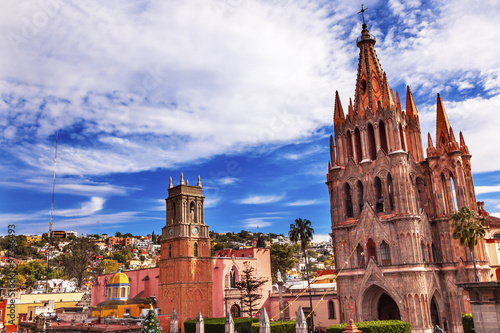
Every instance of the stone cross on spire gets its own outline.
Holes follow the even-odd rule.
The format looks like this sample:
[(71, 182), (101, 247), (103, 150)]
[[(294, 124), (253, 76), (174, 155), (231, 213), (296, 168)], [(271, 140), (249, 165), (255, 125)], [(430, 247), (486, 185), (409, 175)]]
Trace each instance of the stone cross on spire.
[(361, 13), (362, 15), (363, 22), (363, 26), (367, 25), (366, 24), (365, 21), (364, 12), (369, 8), (365, 8), (363, 7), (364, 5), (362, 4), (362, 8), (360, 12), (358, 12), (358, 14)]

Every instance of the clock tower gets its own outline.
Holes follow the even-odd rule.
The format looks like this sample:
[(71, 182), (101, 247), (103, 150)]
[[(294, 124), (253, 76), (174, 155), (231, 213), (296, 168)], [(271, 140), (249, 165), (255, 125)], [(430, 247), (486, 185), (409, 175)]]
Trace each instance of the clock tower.
[(202, 194), (202, 186), (199, 176), (197, 186), (190, 186), (188, 181), (185, 183), (182, 173), (180, 184), (174, 188), (171, 177), (166, 202), (166, 225), (162, 229), (159, 293), (158, 304), (161, 310), (160, 322), (164, 329), (168, 329), (173, 308), (178, 315), (180, 328), (185, 320), (195, 319), (199, 311), (205, 317), (212, 317), (212, 275), (210, 249), (209, 227), (204, 223), (204, 198)]

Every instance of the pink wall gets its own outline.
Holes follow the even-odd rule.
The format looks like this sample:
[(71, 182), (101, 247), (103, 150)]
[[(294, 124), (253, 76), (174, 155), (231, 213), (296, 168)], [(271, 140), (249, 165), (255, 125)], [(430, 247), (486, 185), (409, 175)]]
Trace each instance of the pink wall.
[[(312, 298), (313, 308), (316, 307), (315, 310), (314, 323), (316, 328), (326, 332), (326, 328), (330, 325), (340, 323), (340, 309), (336, 290), (334, 291), (328, 291), (325, 295), (325, 291), (313, 291)], [(288, 302), (290, 305), (288, 309), (289, 315), (289, 319), (294, 320), (296, 317), (299, 306), (303, 308), (310, 309), (309, 295), (307, 291), (297, 298), (298, 294), (303, 290), (292, 293), (283, 293), (282, 296), (283, 303)], [(274, 317), (275, 321), (279, 320), (279, 293), (273, 293), (271, 297), (271, 304), (270, 319)], [(335, 318), (330, 318), (328, 308), (328, 301), (333, 301), (334, 306)]]
[[(270, 255), (269, 249), (259, 248), (247, 248), (239, 250), (222, 250), (216, 252), (216, 257), (212, 258), (212, 267), (213, 285), (212, 289), (213, 309), (212, 317), (225, 317), (226, 313), (226, 301), (229, 309), (231, 305), (229, 300), (241, 299), (241, 297), (237, 296), (238, 290), (229, 288), (229, 284), (228, 275), (231, 268), (236, 265), (238, 271), (242, 272), (245, 268), (243, 263), (248, 262), (250, 266), (255, 268), (255, 274), (260, 277), (268, 278), (268, 281), (263, 285), (262, 290), (264, 297), (260, 302), (258, 307), (265, 306), (269, 314), (271, 308), (271, 304), (269, 295), (272, 289)], [(159, 296), (159, 268), (151, 268), (124, 272), (131, 279), (130, 284), (130, 294), (131, 298), (136, 297), (141, 291), (140, 297)], [(101, 302), (107, 300), (107, 296), (104, 295), (105, 279), (109, 281), (115, 273), (98, 276), (98, 284), (92, 286), (91, 306), (95, 306)]]
[(270, 255), (269, 249), (259, 248), (244, 248), (246, 249), (234, 250), (231, 249), (216, 251), (216, 257), (212, 259), (213, 283), (213, 317), (225, 317), (226, 313), (226, 303), (229, 310), (233, 303), (241, 306), (241, 298), (237, 289), (231, 289), (229, 285), (229, 273), (232, 267), (235, 266), (237, 270), (240, 274), (245, 268), (244, 263), (248, 262), (250, 266), (255, 268), (254, 274), (259, 277), (267, 278), (268, 280), (262, 287), (262, 293), (265, 297), (259, 301), (258, 308), (265, 306), (267, 311), (270, 312), (270, 301), (269, 296), (272, 289)]
[[(130, 280), (130, 298), (137, 296), (142, 297), (159, 296), (159, 268), (155, 268), (145, 269), (121, 272), (128, 276)], [(95, 306), (101, 302), (107, 300), (107, 296), (104, 295), (105, 279), (110, 280), (115, 273), (103, 275), (98, 277), (98, 284), (92, 285), (91, 302), (91, 306)]]

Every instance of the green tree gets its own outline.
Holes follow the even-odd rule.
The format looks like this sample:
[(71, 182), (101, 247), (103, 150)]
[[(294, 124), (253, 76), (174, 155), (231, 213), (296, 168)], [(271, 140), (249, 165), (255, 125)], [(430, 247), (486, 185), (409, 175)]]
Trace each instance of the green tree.
[(240, 281), (235, 283), (235, 287), (241, 291), (242, 291), (242, 299), (245, 306), (243, 312), (248, 314), (251, 317), (258, 312), (258, 310), (256, 302), (264, 297), (260, 289), (262, 285), (266, 283), (269, 279), (261, 277), (256, 277), (254, 273), (255, 268), (251, 266), (249, 262), (245, 260), (244, 264), (245, 268), (242, 272), (240, 277)]
[[(307, 249), (308, 243), (313, 239), (314, 230), (311, 226), (312, 222), (306, 219), (299, 218), (296, 219), (294, 224), (290, 224), (289, 239), (294, 243), (300, 243), (301, 250), (305, 258), (306, 263), (306, 267), (307, 279), (308, 285), (310, 285), (309, 270), (309, 265), (307, 255)], [(312, 299), (311, 288), (309, 288), (310, 308), (313, 309), (312, 303)], [(314, 316), (311, 316), (311, 326), (314, 332)]]
[(456, 213), (451, 215), (453, 222), (453, 238), (459, 240), (460, 244), (468, 248), (471, 252), (473, 261), (475, 278), (476, 282), (479, 282), (479, 278), (477, 272), (475, 254), (475, 247), (480, 239), (484, 238), (485, 234), (483, 223), (485, 221), (484, 217), (476, 216), (475, 212), (467, 207), (463, 207)]
[(270, 255), (271, 263), (271, 267), (273, 283), (277, 283), (277, 274), (278, 270), (285, 274), (288, 271), (294, 266), (296, 262), (296, 258), (294, 256), (295, 252), (294, 247), (286, 244), (276, 244), (271, 245)]
[(159, 333), (161, 332), (161, 328), (159, 327), (159, 323), (156, 317), (154, 310), (151, 305), (151, 307), (144, 321), (141, 333)]
[(66, 253), (61, 258), (62, 265), (66, 274), (71, 278), (75, 278), (77, 281), (77, 286), (81, 287), (85, 279), (93, 274), (89, 268), (91, 263), (91, 257), (95, 255), (98, 251), (97, 246), (89, 239), (83, 237), (81, 238), (77, 238), (67, 245), (66, 245), (64, 249)]

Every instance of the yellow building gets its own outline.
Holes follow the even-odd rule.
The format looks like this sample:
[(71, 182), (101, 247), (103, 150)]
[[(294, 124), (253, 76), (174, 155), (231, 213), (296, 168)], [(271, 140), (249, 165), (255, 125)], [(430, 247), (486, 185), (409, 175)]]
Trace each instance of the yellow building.
[(24, 320), (28, 319), (28, 308), (32, 310), (37, 307), (43, 307), (50, 301), (54, 301), (54, 308), (56, 309), (64, 307), (74, 307), (81, 299), (83, 294), (82, 292), (75, 293), (59, 293), (37, 294), (21, 294), (19, 302), (15, 303), (15, 311), (13, 320), (7, 316), (5, 318), (5, 322), (6, 332), (16, 332), (20, 317)]
[(149, 309), (151, 304), (155, 302), (153, 298), (137, 298), (129, 299), (130, 293), (130, 285), (129, 280), (126, 274), (122, 273), (120, 268), (120, 271), (112, 276), (107, 286), (107, 291), (108, 299), (100, 303), (92, 309), (91, 317), (113, 317), (117, 318), (134, 317), (139, 317), (142, 309)]

